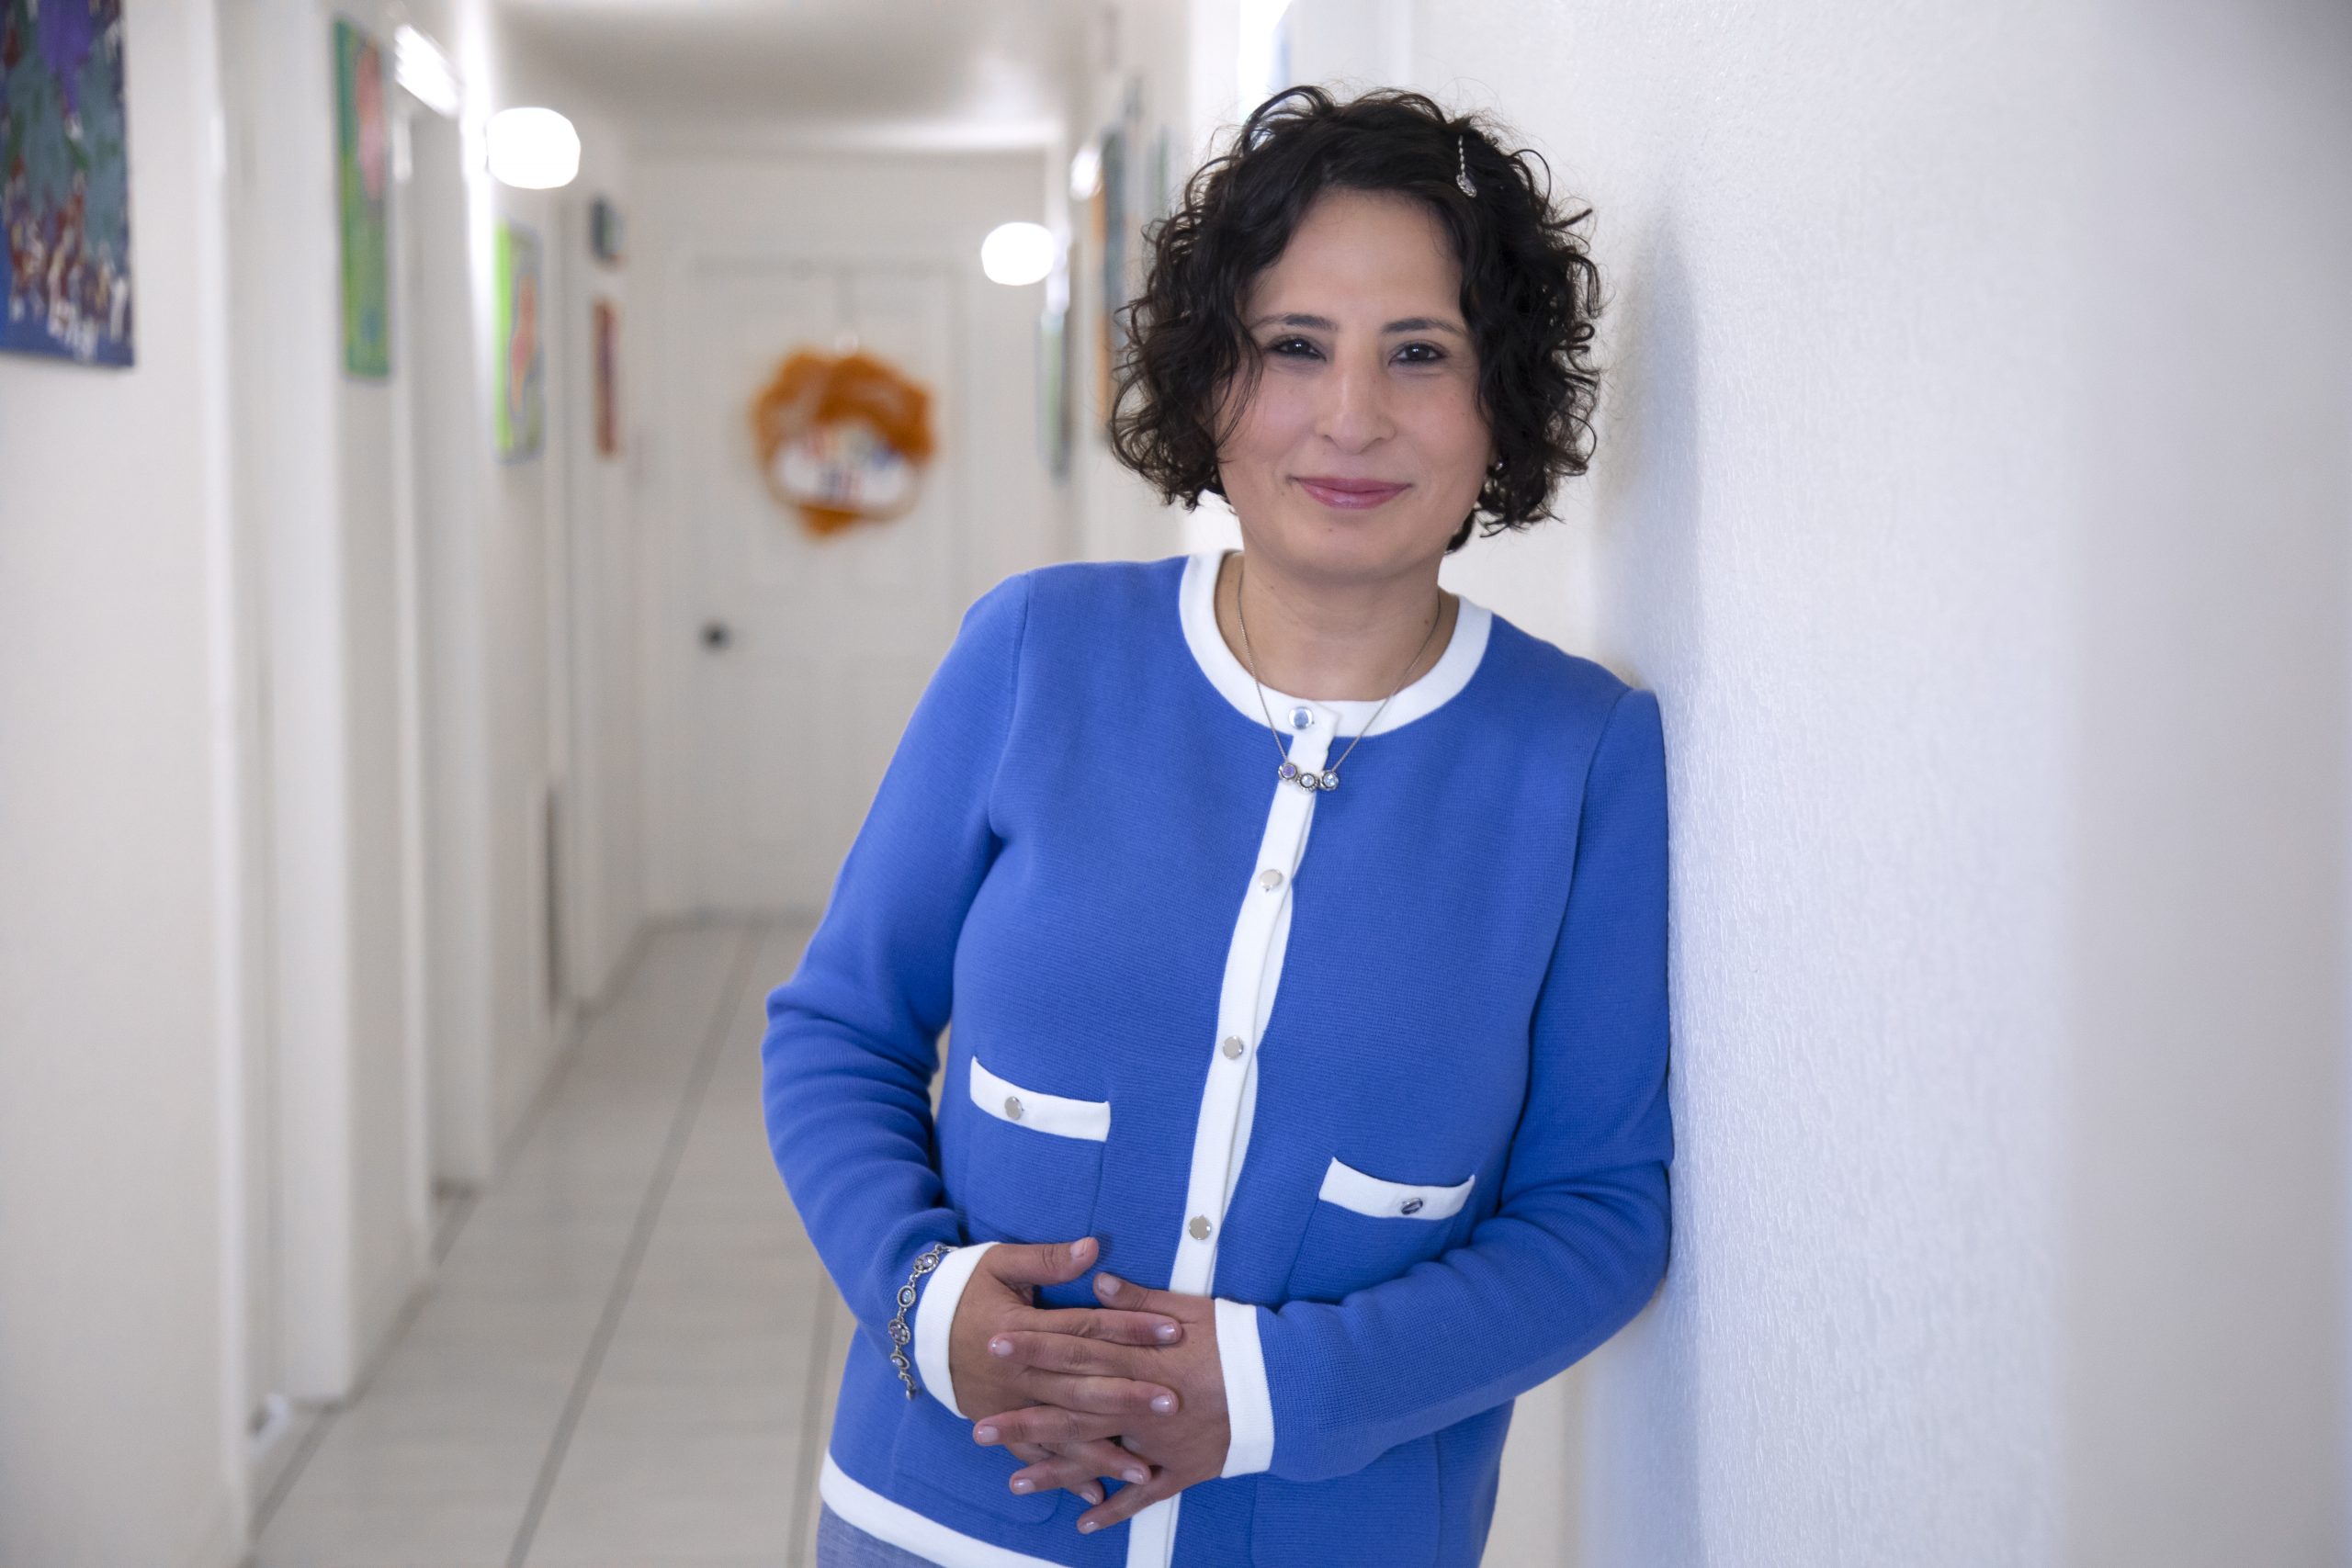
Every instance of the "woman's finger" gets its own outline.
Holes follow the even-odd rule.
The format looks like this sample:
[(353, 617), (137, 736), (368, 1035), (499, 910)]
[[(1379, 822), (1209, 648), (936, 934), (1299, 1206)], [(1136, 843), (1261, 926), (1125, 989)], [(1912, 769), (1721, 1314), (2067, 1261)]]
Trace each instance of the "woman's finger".
[(1022, 1442), (1058, 1446), (1115, 1436), (1132, 1423), (1132, 1418), (1112, 1414), (1085, 1413), (1048, 1404), (1023, 1407), (984, 1418), (974, 1427), (974, 1441), (985, 1446)]
[(1051, 1332), (1109, 1343), (1139, 1346), (1169, 1345), (1182, 1341), (1184, 1325), (1179, 1320), (1161, 1314), (1085, 1307), (1017, 1309), (1006, 1314), (1006, 1326), (1035, 1332)]
[(1076, 1527), (1082, 1532), (1091, 1532), (1129, 1517), (1152, 1503), (1183, 1490), (1168, 1469), (1157, 1470), (1147, 1482), (1123, 1485), (1102, 1503), (1090, 1508), (1080, 1516)]
[(1127, 1312), (1170, 1315), (1184, 1299), (1181, 1293), (1146, 1287), (1107, 1271), (1097, 1271), (1092, 1287), (1098, 1299)]
[(1148, 1366), (1147, 1348), (1127, 1345), (1114, 1345), (1066, 1334), (1021, 1330), (1003, 1330), (990, 1336), (986, 1348), (990, 1355), (1020, 1366), (1065, 1373), (1133, 1378)]
[[(1006, 1450), (1030, 1465), (1045, 1463), (1061, 1457), (1058, 1450), (1045, 1445), (1019, 1443), (1002, 1445)], [(1097, 1472), (1088, 1466), (1080, 1466), (1080, 1474), (1066, 1487), (1090, 1504), (1103, 1501), (1103, 1489), (1092, 1479)], [(1033, 1487), (1015, 1487), (1016, 1491), (1029, 1492)]]
[(1069, 1282), (1082, 1275), (1097, 1256), (1097, 1244), (1092, 1237), (1084, 1237), (1064, 1244), (1029, 1244), (1000, 1243), (979, 1260), (979, 1269), (1008, 1286), (1018, 1288)]
[[(1134, 1483), (1149, 1479), (1150, 1470), (1143, 1461), (1105, 1439), (1073, 1446), (1046, 1460), (1025, 1466), (1011, 1477), (1011, 1490), (1020, 1493), (1052, 1487), (1065, 1487), (1075, 1490), (1101, 1476), (1113, 1476)], [(1090, 1497), (1089, 1502), (1101, 1502), (1102, 1496)]]
[(1121, 1430), (1141, 1419), (1173, 1415), (1182, 1404), (1175, 1391), (1165, 1385), (1111, 1375), (1066, 1373), (1046, 1370), (1032, 1370), (1022, 1375), (1025, 1392), (1051, 1406), (1059, 1406), (1071, 1411), (1126, 1418)]
[(1051, 1461), (1016, 1473), (1009, 1483), (1011, 1491), (1023, 1495), (1057, 1487), (1069, 1490), (1090, 1504), (1100, 1504), (1105, 1500), (1106, 1493), (1102, 1483), (1088, 1472), (1089, 1467), (1073, 1461)]

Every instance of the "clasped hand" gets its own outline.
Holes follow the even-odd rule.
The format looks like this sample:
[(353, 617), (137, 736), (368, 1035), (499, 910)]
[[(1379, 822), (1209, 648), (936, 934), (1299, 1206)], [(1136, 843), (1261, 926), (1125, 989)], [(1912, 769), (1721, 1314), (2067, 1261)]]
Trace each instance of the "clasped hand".
[[(1102, 1307), (1038, 1308), (1035, 1287), (1074, 1280), (1091, 1265), (1098, 1244), (1089, 1236), (1069, 1244), (998, 1244), (980, 1259), (961, 1297), (950, 1327), (949, 1366), (956, 1404), (966, 1411), (989, 1412), (973, 1424), (976, 1442), (1002, 1445), (1026, 1463), (1008, 1482), (1016, 1493), (1051, 1485), (1069, 1489), (1093, 1505), (1077, 1522), (1080, 1531), (1091, 1531), (1132, 1516), (1151, 1503), (1222, 1472), (1231, 1438), (1211, 1298), (1153, 1290), (1099, 1272), (1093, 1285)], [(1127, 1483), (1107, 1497), (1097, 1478), (1115, 1477)]]

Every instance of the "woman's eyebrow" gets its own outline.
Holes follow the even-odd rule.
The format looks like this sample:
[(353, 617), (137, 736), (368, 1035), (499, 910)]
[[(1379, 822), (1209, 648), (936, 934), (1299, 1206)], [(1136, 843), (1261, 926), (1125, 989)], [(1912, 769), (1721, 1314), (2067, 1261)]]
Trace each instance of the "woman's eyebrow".
[[(1391, 321), (1383, 329), (1384, 333), (1427, 331), (1442, 332), (1466, 338), (1466, 331), (1454, 322), (1430, 317), (1412, 317)], [(1310, 314), (1294, 312), (1261, 316), (1249, 323), (1252, 328), (1272, 322), (1283, 325), (1326, 331), (1336, 331), (1336, 324), (1329, 319)]]

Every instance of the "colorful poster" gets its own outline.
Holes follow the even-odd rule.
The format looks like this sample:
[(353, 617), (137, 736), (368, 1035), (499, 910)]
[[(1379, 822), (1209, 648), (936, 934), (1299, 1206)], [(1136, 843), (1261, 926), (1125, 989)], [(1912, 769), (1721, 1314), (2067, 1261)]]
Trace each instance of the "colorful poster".
[(534, 231), (501, 220), (495, 231), (494, 340), (499, 346), (497, 395), (493, 398), (495, 446), (501, 458), (527, 458), (539, 453), (544, 432), (545, 389), (540, 318), (541, 290), (540, 246)]
[(334, 22), (343, 333), (345, 369), (351, 376), (381, 379), (390, 376), (389, 254), (387, 225), (389, 145), (383, 54), (377, 41), (338, 17)]
[(617, 310), (611, 300), (599, 299), (593, 305), (594, 417), (596, 452), (603, 457), (616, 457), (620, 450), (616, 394), (617, 354)]
[(0, 0), (0, 348), (116, 367), (134, 363), (124, 74), (124, 31), (120, 0)]

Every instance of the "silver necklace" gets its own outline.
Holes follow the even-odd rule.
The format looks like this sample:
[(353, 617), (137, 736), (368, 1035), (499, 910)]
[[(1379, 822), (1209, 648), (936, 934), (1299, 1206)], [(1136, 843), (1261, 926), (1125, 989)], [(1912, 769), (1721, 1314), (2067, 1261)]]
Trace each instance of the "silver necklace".
[[(1246, 555), (1237, 560), (1236, 609), (1250, 672), (1281, 760), (1277, 777), (1311, 791), (1337, 789), (1339, 783), (1339, 767), (1374, 724), (1382, 710), (1406, 682), (1402, 677), (1395, 689), (1382, 701), (1340, 757), (1319, 772), (1302, 769), (1289, 758), (1282, 744), (1280, 730), (1274, 723), (1266, 701), (1264, 689), (1255, 673), (1254, 653), (1250, 649), (1242, 605), (1242, 575), (1246, 569)], [(1443, 602), (1441, 594), (1440, 609), (1405, 671), (1408, 676), (1443, 617)]]

